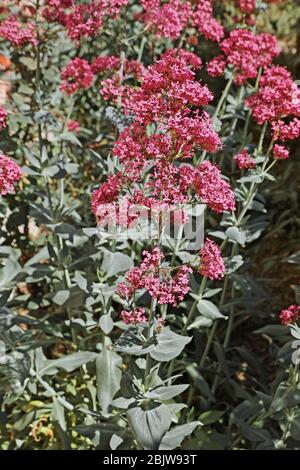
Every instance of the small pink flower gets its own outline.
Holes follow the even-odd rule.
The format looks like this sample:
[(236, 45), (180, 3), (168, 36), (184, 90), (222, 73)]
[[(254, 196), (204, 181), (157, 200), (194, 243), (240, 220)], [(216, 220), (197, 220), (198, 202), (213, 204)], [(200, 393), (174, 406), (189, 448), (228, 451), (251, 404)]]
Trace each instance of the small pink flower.
[(14, 183), (19, 180), (20, 180), (21, 176), (21, 170), (19, 166), (11, 159), (4, 154), (0, 154), (0, 194), (3, 195), (14, 192)]
[(220, 279), (224, 277), (225, 267), (220, 248), (210, 239), (206, 239), (202, 248), (199, 253), (200, 257), (200, 266), (199, 270), (202, 275), (207, 277), (212, 280), (216, 279)]
[(129, 311), (127, 310), (123, 310), (120, 314), (120, 315), (122, 319), (125, 324), (130, 324), (135, 325), (140, 323), (144, 323), (148, 320), (145, 314), (145, 308), (135, 308)]
[(7, 127), (7, 122), (8, 114), (6, 110), (1, 105), (0, 107), (0, 130), (6, 127)]
[(207, 65), (207, 72), (210, 76), (215, 77), (221, 76), (224, 74), (226, 67), (226, 59), (224, 55), (219, 55), (210, 61)]
[(256, 0), (238, 0), (239, 7), (241, 11), (242, 12), (248, 14), (252, 13), (255, 10), (256, 6)]
[(0, 36), (4, 38), (16, 46), (23, 46), (29, 44), (37, 45), (38, 44), (36, 27), (34, 23), (29, 21), (25, 24), (20, 23), (17, 18), (16, 15), (12, 15), (0, 23)]
[(209, 206), (213, 210), (219, 213), (226, 211), (230, 211), (235, 209), (235, 204), (234, 195), (229, 183), (222, 178), (219, 168), (215, 165), (206, 160), (199, 167), (196, 173), (194, 184), (195, 190), (201, 201)]
[(60, 88), (67, 94), (71, 95), (80, 89), (85, 89), (89, 88), (92, 84), (94, 76), (92, 72), (90, 64), (84, 59), (77, 57), (69, 62), (66, 67), (61, 74), (62, 83)]
[(275, 159), (277, 159), (284, 160), (289, 158), (289, 149), (288, 149), (284, 146), (283, 145), (275, 144), (273, 148), (273, 155)]
[(95, 190), (92, 194), (91, 202), (93, 213), (96, 215), (98, 215), (102, 205), (106, 205), (110, 203), (116, 202), (118, 196), (121, 188), (122, 182), (122, 177), (120, 173), (115, 174), (117, 175), (110, 175), (105, 183), (102, 183), (99, 188)]
[(132, 297), (137, 290), (144, 289), (148, 291), (151, 297), (156, 298), (158, 304), (169, 304), (176, 306), (178, 302), (183, 300), (185, 295), (189, 292), (189, 274), (193, 271), (190, 267), (183, 265), (178, 268), (175, 275), (172, 274), (172, 270), (169, 265), (163, 262), (164, 256), (159, 247), (155, 247), (150, 251), (143, 251), (143, 259), (139, 267), (134, 267), (127, 272), (124, 282), (119, 283), (117, 287), (116, 292), (119, 296), (128, 300)]
[(272, 127), (273, 135), (274, 139), (283, 142), (287, 140), (292, 140), (297, 139), (300, 135), (300, 119), (297, 117), (295, 117), (287, 124), (282, 120), (277, 121), (272, 123)]
[[(297, 85), (292, 79), (290, 72), (285, 67), (274, 65), (265, 70), (259, 82), (259, 87), (258, 91), (246, 99), (246, 104), (252, 111), (253, 116), (259, 125), (269, 122), (273, 123), (275, 132), (279, 124), (279, 133), (282, 128), (282, 124), (277, 121), (290, 116), (300, 116), (300, 91)], [(290, 128), (284, 128), (283, 132), (290, 132), (298, 134), (298, 128), (299, 124), (296, 120)], [(283, 135), (283, 140), (287, 139), (287, 135)]]
[(254, 169), (256, 166), (256, 162), (254, 158), (250, 155), (246, 149), (243, 149), (240, 153), (233, 157), (239, 169)]
[(213, 41), (220, 42), (224, 35), (224, 29), (222, 25), (213, 17), (213, 13), (212, 0), (198, 0), (196, 9), (193, 15), (193, 23), (196, 28), (203, 34), (205, 38)]
[(282, 324), (287, 325), (297, 322), (300, 318), (300, 306), (296, 305), (292, 305), (287, 308), (282, 310), (280, 314), (280, 320)]
[(279, 54), (280, 50), (279, 50), (275, 36), (268, 33), (263, 33), (256, 35), (248, 29), (236, 29), (230, 32), (229, 37), (222, 41), (221, 48), (226, 57), (227, 63), (235, 67), (235, 81), (238, 85), (242, 85), (247, 79), (256, 78), (260, 67), (266, 67), (271, 64), (273, 59)]
[(69, 120), (67, 124), (67, 128), (69, 132), (73, 132), (80, 133), (81, 127), (79, 122), (74, 120)]

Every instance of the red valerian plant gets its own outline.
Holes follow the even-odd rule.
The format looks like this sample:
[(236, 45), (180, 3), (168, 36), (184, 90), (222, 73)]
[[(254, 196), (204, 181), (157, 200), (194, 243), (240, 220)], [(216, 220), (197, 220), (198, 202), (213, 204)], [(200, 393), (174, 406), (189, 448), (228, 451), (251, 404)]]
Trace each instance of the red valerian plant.
[[(293, 11), (290, 1), (225, 0), (8, 0), (0, 9), (0, 263), (0, 345), (6, 353), (0, 359), (1, 406), (0, 449), (95, 449), (99, 450), (248, 449), (299, 448), (299, 378), (297, 348), (300, 332), (299, 286), (292, 283), (297, 299), (287, 302), (288, 293), (280, 294), (279, 283), (295, 282), (290, 272), (299, 262), (299, 253), (291, 253), (292, 239), (298, 235), (297, 197), (293, 192), (297, 170), (296, 140), (300, 134), (300, 92), (291, 72), (284, 66), (286, 45), (276, 21), (284, 5)], [(288, 267), (274, 256), (275, 243), (286, 248)], [(290, 305), (278, 315), (278, 305)]]

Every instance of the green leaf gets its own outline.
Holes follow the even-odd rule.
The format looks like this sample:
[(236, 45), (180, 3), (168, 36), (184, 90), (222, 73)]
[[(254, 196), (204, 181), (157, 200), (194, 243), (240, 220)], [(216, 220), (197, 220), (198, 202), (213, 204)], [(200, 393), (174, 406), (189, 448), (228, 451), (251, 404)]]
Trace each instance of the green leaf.
[(60, 134), (57, 138), (57, 141), (66, 141), (72, 144), (82, 147), (82, 145), (80, 141), (78, 140), (74, 134), (68, 132)]
[(36, 356), (36, 360), (39, 359), (39, 361), (37, 364), (37, 371), (40, 376), (47, 375), (52, 375), (57, 373), (58, 369), (62, 369), (68, 372), (71, 372), (77, 368), (96, 358), (97, 354), (93, 352), (83, 351), (79, 351), (75, 353), (61, 357), (57, 359), (53, 360), (46, 360), (40, 348), (35, 351)]
[(218, 421), (224, 415), (225, 411), (211, 410), (204, 412), (200, 415), (199, 419), (203, 425), (206, 425), (214, 423)]
[(61, 290), (56, 292), (55, 292), (53, 296), (52, 297), (52, 301), (58, 305), (63, 305), (68, 299), (70, 295), (70, 291), (68, 290)]
[(195, 319), (187, 328), (188, 331), (192, 329), (201, 328), (207, 328), (211, 326), (213, 322), (214, 321), (210, 318), (209, 318), (202, 316), (197, 316)]
[(221, 318), (226, 318), (214, 304), (210, 301), (202, 299), (197, 304), (197, 308), (199, 312), (207, 318), (214, 320), (214, 319)]
[(102, 315), (99, 320), (99, 325), (102, 331), (107, 335), (112, 331), (114, 324), (114, 323), (110, 315), (108, 314), (104, 315)]
[(222, 291), (222, 289), (220, 288), (211, 289), (209, 288), (208, 290), (207, 288), (202, 296), (202, 298), (210, 298)]
[(106, 273), (107, 277), (111, 277), (119, 273), (129, 270), (133, 265), (133, 260), (128, 256), (122, 253), (105, 251), (103, 260), (101, 270)]
[(228, 228), (227, 229), (225, 233), (229, 239), (238, 243), (242, 246), (244, 246), (246, 241), (246, 236), (245, 232), (237, 227), (233, 226)]
[(160, 398), (160, 400), (169, 400), (180, 394), (189, 387), (189, 384), (180, 384), (182, 385), (177, 385), (165, 386), (159, 387), (151, 391), (152, 394), (152, 392)]
[(65, 409), (58, 401), (54, 396), (53, 398), (53, 403), (51, 416), (52, 416), (53, 421), (57, 421), (64, 432), (67, 428), (65, 417)]
[(176, 426), (166, 433), (162, 439), (158, 450), (171, 450), (179, 447), (185, 437), (190, 436), (193, 432), (201, 423), (198, 421), (194, 421), (183, 425)]
[(110, 343), (108, 339), (103, 346), (101, 353), (98, 356), (96, 360), (97, 388), (97, 396), (101, 407), (104, 412), (107, 412), (115, 394), (119, 390), (122, 373), (120, 368), (122, 365), (122, 360), (120, 356), (113, 350), (109, 349)]
[(180, 354), (184, 348), (186, 344), (190, 342), (192, 338), (185, 336), (181, 336), (173, 332), (169, 329), (166, 329), (161, 333), (156, 336), (157, 344), (151, 349), (150, 354), (152, 358), (158, 361), (163, 362), (172, 360)]
[(236, 255), (230, 258), (224, 258), (224, 260), (226, 267), (226, 274), (231, 274), (236, 271), (243, 265), (244, 261), (241, 255)]
[(169, 429), (172, 421), (172, 415), (167, 405), (163, 404), (150, 410), (145, 411), (138, 407), (133, 408), (127, 411), (128, 420), (131, 428), (139, 444), (146, 450), (155, 450), (159, 449), (162, 438)]

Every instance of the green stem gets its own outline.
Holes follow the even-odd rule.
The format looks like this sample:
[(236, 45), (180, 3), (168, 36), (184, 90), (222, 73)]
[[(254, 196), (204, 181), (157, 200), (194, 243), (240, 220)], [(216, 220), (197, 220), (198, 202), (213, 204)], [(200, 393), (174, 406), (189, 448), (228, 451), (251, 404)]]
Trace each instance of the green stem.
[(224, 89), (220, 99), (214, 112), (213, 117), (217, 117), (228, 95), (232, 85), (234, 77), (234, 74), (232, 73)]
[[(225, 100), (226, 100), (227, 96), (228, 95), (232, 85), (234, 77), (234, 74), (232, 73), (223, 91), (219, 101), (215, 110), (213, 114), (213, 118), (217, 117), (223, 105)], [(198, 164), (201, 164), (204, 160), (206, 156), (207, 152), (208, 151), (203, 151), (200, 158), (198, 162)]]
[[(199, 298), (197, 299), (195, 299), (190, 310), (185, 324), (182, 330), (182, 334), (184, 334), (187, 330), (187, 329), (191, 322), (193, 318), (197, 305), (199, 301)], [(207, 283), (207, 278), (205, 275), (202, 279), (199, 289), (198, 293), (198, 297), (201, 297), (206, 287)]]
[[(243, 148), (245, 144), (247, 136), (249, 126), (252, 114), (252, 110), (250, 108), (247, 113), (244, 129), (243, 131), (242, 142), (241, 148)], [(257, 91), (259, 86), (259, 81), (262, 73), (262, 69), (260, 66), (256, 80), (254, 91), (255, 92)]]
[[(199, 299), (195, 299), (189, 312), (186, 322), (181, 331), (182, 335), (186, 333), (187, 329), (193, 318)], [(203, 276), (199, 289), (198, 294), (199, 297), (201, 297), (206, 287), (207, 281), (207, 277)], [(170, 362), (167, 375), (169, 379), (172, 375), (174, 370), (175, 363), (175, 359), (174, 359)]]
[[(148, 342), (153, 335), (154, 325), (154, 319), (157, 301), (157, 299), (153, 298), (152, 297), (149, 315), (149, 321), (147, 335), (147, 340)], [(151, 357), (149, 353), (148, 353), (146, 357), (146, 362), (144, 379), (144, 383), (145, 383), (151, 369)]]

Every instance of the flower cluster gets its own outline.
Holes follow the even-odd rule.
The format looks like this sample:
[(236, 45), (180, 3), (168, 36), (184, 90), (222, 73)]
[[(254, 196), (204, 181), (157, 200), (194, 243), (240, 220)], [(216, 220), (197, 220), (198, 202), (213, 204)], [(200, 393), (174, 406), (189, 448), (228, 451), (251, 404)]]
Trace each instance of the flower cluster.
[(93, 212), (96, 216), (100, 217), (102, 213), (101, 211), (105, 209), (105, 213), (109, 207), (108, 205), (117, 201), (118, 196), (121, 189), (122, 181), (122, 175), (118, 173), (116, 175), (112, 175), (108, 177), (107, 181), (101, 185), (98, 189), (93, 192), (92, 197), (91, 203)]
[[(251, 96), (246, 101), (246, 103), (252, 111), (253, 116), (260, 126), (265, 122), (276, 123), (285, 117), (292, 116), (300, 116), (300, 91), (296, 84), (292, 80), (290, 72), (285, 68), (281, 66), (272, 66), (265, 70), (261, 78), (260, 79), (258, 91)], [(276, 137), (280, 140), (280, 134), (276, 133)], [(289, 138), (285, 133), (284, 139)], [(278, 131), (280, 131), (280, 127), (279, 125)], [(297, 127), (299, 130), (299, 123)]]
[(243, 84), (247, 79), (256, 78), (259, 68), (267, 67), (280, 52), (277, 43), (276, 38), (272, 35), (268, 33), (263, 33), (256, 35), (249, 30), (245, 29), (236, 29), (230, 32), (229, 37), (223, 40), (220, 46), (224, 54), (216, 57), (208, 65), (207, 71), (213, 76), (223, 75), (227, 63), (234, 67), (235, 82), (239, 85)]
[(202, 275), (207, 277), (212, 280), (219, 279), (223, 278), (225, 273), (225, 267), (220, 248), (210, 239), (206, 239), (203, 246), (199, 252), (200, 258), (200, 265), (199, 270)]
[(66, 67), (61, 74), (62, 83), (61, 84), (61, 88), (66, 94), (71, 95), (80, 89), (85, 89), (89, 88), (92, 84), (94, 76), (89, 63), (84, 59), (77, 57), (69, 62)]
[(6, 127), (7, 126), (7, 122), (8, 114), (6, 110), (1, 105), (0, 107), (0, 130)]
[(289, 158), (289, 150), (284, 146), (279, 144), (275, 144), (273, 148), (273, 155), (275, 159), (282, 160)]
[(0, 36), (4, 38), (16, 46), (23, 46), (29, 44), (37, 45), (38, 42), (36, 28), (34, 23), (29, 21), (28, 20), (26, 24), (22, 24), (14, 14), (0, 23)]
[(118, 284), (116, 292), (121, 297), (130, 300), (136, 291), (143, 289), (147, 290), (152, 298), (157, 299), (158, 304), (169, 304), (176, 306), (178, 302), (183, 300), (185, 296), (189, 291), (189, 275), (193, 269), (185, 265), (179, 267), (175, 275), (172, 274), (172, 269), (168, 264), (163, 262), (164, 256), (159, 247), (155, 247), (150, 251), (143, 251), (143, 259), (139, 267), (131, 268), (126, 275), (125, 281)]
[(246, 149), (242, 149), (238, 154), (234, 156), (234, 160), (236, 163), (239, 169), (245, 170), (246, 169), (254, 169), (256, 166), (256, 162), (254, 158), (250, 155)]
[(140, 323), (144, 323), (148, 320), (145, 314), (145, 308), (141, 307), (142, 308), (135, 308), (129, 311), (127, 310), (123, 310), (120, 314), (122, 321), (126, 324), (131, 324), (135, 325)]
[(194, 25), (204, 36), (207, 39), (218, 42), (222, 39), (224, 35), (224, 31), (223, 27), (213, 16), (212, 0), (198, 0), (196, 9), (193, 15), (193, 21)]
[(238, 0), (238, 5), (242, 13), (249, 14), (251, 13), (255, 10), (256, 6), (256, 0)]
[[(266, 122), (271, 124), (274, 140), (282, 142), (295, 139), (300, 136), (300, 90), (297, 85), (292, 79), (290, 72), (282, 66), (272, 66), (267, 68), (260, 79), (258, 91), (249, 97), (246, 101), (247, 106), (251, 109), (254, 118), (260, 126)], [(275, 158), (285, 159), (288, 158), (288, 151), (283, 145), (275, 145), (273, 153)]]
[(43, 15), (48, 21), (57, 22), (66, 27), (69, 37), (78, 44), (82, 37), (91, 38), (96, 36), (102, 26), (105, 19), (110, 17), (115, 18), (119, 13), (122, 7), (126, 5), (129, 0), (93, 0), (89, 2), (76, 4), (78, 3), (74, 0), (47, 0), (46, 5), (43, 11)]
[(4, 154), (0, 154), (0, 194), (3, 195), (14, 192), (14, 183), (21, 179), (21, 170), (19, 166), (11, 159)]
[(178, 38), (182, 32), (189, 24), (195, 28), (208, 39), (215, 41), (220, 41), (224, 35), (224, 30), (222, 26), (213, 16), (212, 0), (198, 0), (197, 2), (180, 0), (171, 0), (167, 2), (163, 2), (160, 0), (140, 0), (144, 8), (144, 12), (141, 16), (142, 21), (153, 29), (158, 36), (167, 37), (174, 39)]
[[(207, 112), (201, 111), (201, 107), (205, 106), (214, 98), (208, 88), (195, 80), (195, 73), (190, 67), (201, 68), (201, 63), (194, 54), (171, 49), (166, 53), (153, 65), (144, 72), (140, 88), (132, 92), (130, 101), (121, 103), (126, 113), (134, 116), (134, 122), (121, 133), (113, 149), (113, 155), (116, 156), (124, 169), (123, 180), (132, 185), (128, 199), (129, 204), (138, 204), (153, 208), (169, 206), (189, 200), (191, 191), (196, 189), (200, 197), (205, 196), (205, 200), (220, 212), (234, 207), (234, 201), (230, 201), (232, 194), (226, 182), (221, 179), (219, 170), (212, 165), (211, 171), (207, 170), (208, 163), (203, 164), (195, 173), (195, 168), (180, 163), (182, 159), (190, 159), (198, 148), (214, 152), (222, 146), (219, 136), (212, 127), (211, 119)], [(99, 204), (105, 202), (95, 194), (102, 194), (102, 185), (93, 196), (93, 211), (99, 215)], [(143, 188), (135, 186), (144, 179)], [(154, 133), (146, 129), (151, 123)], [(210, 185), (210, 195), (208, 196), (208, 185)], [(109, 61), (117, 66), (117, 61)], [(123, 178), (119, 177), (117, 186)]]
[(280, 320), (282, 324), (288, 325), (297, 322), (300, 318), (300, 306), (298, 305), (292, 305), (287, 308), (282, 310), (280, 314)]
[(79, 122), (74, 120), (69, 120), (67, 123), (67, 129), (69, 132), (73, 132), (80, 133), (81, 127)]
[(218, 213), (226, 211), (231, 211), (235, 209), (235, 201), (233, 193), (228, 182), (221, 178), (221, 173), (218, 167), (207, 160), (201, 164), (197, 170), (194, 182), (195, 190), (201, 201), (206, 204), (212, 209)]

